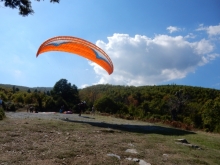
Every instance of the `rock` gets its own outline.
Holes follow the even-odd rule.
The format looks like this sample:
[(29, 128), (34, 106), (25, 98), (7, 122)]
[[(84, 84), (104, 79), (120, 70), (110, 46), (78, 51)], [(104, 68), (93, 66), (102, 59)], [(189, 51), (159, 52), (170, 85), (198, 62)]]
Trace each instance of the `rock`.
[(115, 157), (119, 159), (120, 159), (120, 156), (119, 156), (115, 154), (107, 154), (107, 156), (110, 156)]
[(144, 161), (145, 160), (140, 160), (139, 163), (139, 165), (151, 165), (151, 164)]
[(133, 158), (126, 158), (127, 160), (137, 162), (140, 164), (138, 165), (150, 165), (152, 164), (148, 163), (141, 159)]
[(177, 139), (174, 141), (183, 143), (187, 143), (189, 142), (185, 139)]
[(133, 158), (133, 161), (138, 162), (140, 162), (140, 160), (136, 158)]
[(177, 139), (175, 140), (177, 144), (181, 144), (195, 149), (201, 149), (199, 146), (191, 144), (185, 139)]
[(135, 146), (131, 143), (127, 144), (132, 147), (133, 147)]
[(168, 157), (168, 154), (163, 154), (163, 156)]
[(128, 149), (124, 152), (127, 152), (137, 154), (138, 152), (137, 153), (136, 149)]

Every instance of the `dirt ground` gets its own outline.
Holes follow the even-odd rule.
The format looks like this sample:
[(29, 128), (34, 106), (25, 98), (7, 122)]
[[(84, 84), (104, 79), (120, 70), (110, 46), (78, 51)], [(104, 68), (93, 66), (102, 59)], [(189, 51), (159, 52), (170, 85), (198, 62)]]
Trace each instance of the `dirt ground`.
[[(0, 122), (0, 165), (78, 165), (76, 164), (85, 165), (108, 165), (119, 164), (117, 165), (140, 164), (140, 165), (185, 164), (191, 161), (193, 165), (194, 158), (187, 157), (188, 149), (180, 148), (173, 143), (174, 137), (166, 136), (172, 134), (172, 136), (189, 135), (194, 133), (178, 130), (180, 131), (170, 128), (158, 126), (147, 123), (135, 121), (129, 121), (106, 116), (101, 116), (83, 115), (80, 117), (76, 114), (42, 113), (35, 114), (35, 113), (18, 112), (16, 113), (6, 113), (7, 118)], [(192, 151), (197, 154), (198, 151)], [(201, 160), (201, 164), (205, 163)]]
[(125, 152), (129, 145), (134, 141), (132, 137), (129, 137), (124, 139), (120, 139), (120, 134), (122, 138), (128, 133), (126, 132), (109, 128), (111, 124), (105, 123), (101, 120), (105, 120), (110, 123), (114, 122), (116, 127), (117, 123), (123, 121), (119, 119), (106, 119), (106, 117), (83, 115), (80, 117), (76, 114), (43, 113), (33, 113), (19, 112), (17, 113), (6, 113), (7, 117), (5, 120), (0, 122), (1, 127), (0, 132), (0, 143), (1, 141), (0, 153), (1, 157), (0, 164), (31, 164), (29, 165), (38, 164), (45, 164), (49, 165), (64, 164), (68, 165), (71, 164), (122, 164), (134, 164), (134, 161), (130, 161), (124, 158), (129, 158), (130, 154)]

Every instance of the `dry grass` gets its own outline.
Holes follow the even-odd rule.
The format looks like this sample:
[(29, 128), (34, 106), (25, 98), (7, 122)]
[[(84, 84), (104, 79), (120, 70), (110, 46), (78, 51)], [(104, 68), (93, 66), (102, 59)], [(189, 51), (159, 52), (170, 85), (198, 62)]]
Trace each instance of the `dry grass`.
[[(59, 165), (71, 165), (82, 164), (111, 165), (115, 164), (126, 165), (139, 164), (138, 162), (130, 161), (125, 158), (137, 158), (153, 165), (172, 165), (176, 164), (181, 165), (191, 164), (206, 165), (215, 165), (220, 164), (220, 143), (219, 141), (220, 135), (200, 132), (194, 133), (170, 128), (162, 126), (150, 125), (145, 125), (141, 122), (123, 120), (105, 116), (96, 116), (95, 122), (89, 122), (77, 120), (46, 120), (37, 118), (15, 119), (6, 119), (0, 122), (0, 165), (11, 165)], [(190, 142), (201, 147), (202, 149), (195, 149), (174, 143), (177, 138), (185, 138)], [(137, 153), (124, 152), (128, 149), (136, 149)], [(107, 156), (107, 154), (114, 154), (121, 157)]]

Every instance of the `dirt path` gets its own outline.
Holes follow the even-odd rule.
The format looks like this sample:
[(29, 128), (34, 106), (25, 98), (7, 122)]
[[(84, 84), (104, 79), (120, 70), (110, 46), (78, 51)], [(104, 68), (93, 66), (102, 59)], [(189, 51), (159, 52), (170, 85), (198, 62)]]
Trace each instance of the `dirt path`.
[(9, 118), (25, 119), (32, 118), (48, 119), (51, 120), (53, 119), (58, 120), (68, 120), (72, 121), (91, 122), (102, 122), (112, 124), (120, 124), (139, 125), (154, 125), (146, 122), (145, 122), (133, 120), (127, 120), (113, 117), (109, 116), (94, 115), (86, 114), (82, 114), (82, 116), (80, 116), (77, 114), (65, 114), (53, 112), (42, 112), (36, 113), (18, 112), (6, 112), (6, 116)]
[(20, 112), (6, 112), (6, 116), (9, 118), (14, 118), (23, 119), (32, 118), (49, 119), (51, 120), (52, 119), (58, 120), (65, 119), (79, 120), (83, 120), (88, 121), (88, 120), (90, 121), (95, 119), (93, 118), (83, 116), (81, 117), (76, 114), (64, 114), (53, 112), (42, 112), (36, 113)]
[(66, 114), (51, 112), (30, 113), (24, 112), (6, 112), (6, 116), (9, 118), (20, 119), (37, 119), (54, 120), (58, 120), (76, 123), (81, 124), (89, 124), (89, 125), (98, 127), (103, 128), (108, 128), (132, 132), (140, 132), (145, 133), (143, 132), (151, 133), (172, 134), (183, 135), (188, 132), (183, 130), (179, 130), (174, 128), (169, 127), (161, 126), (157, 124), (150, 123), (136, 120), (128, 120), (117, 118), (110, 116), (95, 115), (86, 114), (82, 114), (82, 117), (77, 114)]

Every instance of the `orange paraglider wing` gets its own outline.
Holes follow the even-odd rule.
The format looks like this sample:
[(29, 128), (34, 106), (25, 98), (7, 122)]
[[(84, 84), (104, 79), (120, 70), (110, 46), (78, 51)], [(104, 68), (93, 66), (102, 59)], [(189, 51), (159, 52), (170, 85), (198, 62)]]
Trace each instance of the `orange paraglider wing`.
[(88, 59), (98, 64), (99, 65), (103, 68), (110, 74), (113, 72), (113, 64), (110, 58), (109, 57), (102, 49), (90, 42), (76, 37), (66, 36), (57, 36), (59, 37), (54, 37), (47, 40), (40, 46), (37, 52), (36, 56), (37, 58), (39, 54), (50, 51), (58, 51), (67, 52), (79, 55)]

